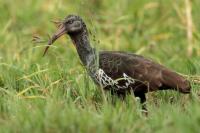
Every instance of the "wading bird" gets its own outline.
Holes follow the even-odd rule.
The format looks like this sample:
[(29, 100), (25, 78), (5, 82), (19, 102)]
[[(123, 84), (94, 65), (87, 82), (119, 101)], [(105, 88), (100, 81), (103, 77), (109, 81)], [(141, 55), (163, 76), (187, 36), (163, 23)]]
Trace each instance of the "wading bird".
[(128, 93), (132, 92), (135, 96), (140, 98), (140, 101), (143, 106), (143, 110), (145, 108), (144, 104), (146, 100), (145, 93), (158, 90), (165, 90), (169, 89), (176, 90), (182, 93), (190, 93), (191, 87), (189, 81), (180, 75), (173, 71), (161, 65), (143, 57), (139, 55), (134, 54), (120, 51), (98, 51), (91, 47), (89, 39), (89, 36), (86, 25), (83, 20), (79, 16), (73, 15), (68, 15), (63, 21), (59, 23), (58, 31), (51, 37), (45, 50), (44, 55), (47, 51), (50, 45), (54, 43), (58, 38), (65, 34), (69, 35), (73, 43), (76, 48), (81, 61), (86, 69), (88, 73), (95, 83), (102, 87), (103, 89), (111, 91), (111, 94), (115, 94), (124, 97)]

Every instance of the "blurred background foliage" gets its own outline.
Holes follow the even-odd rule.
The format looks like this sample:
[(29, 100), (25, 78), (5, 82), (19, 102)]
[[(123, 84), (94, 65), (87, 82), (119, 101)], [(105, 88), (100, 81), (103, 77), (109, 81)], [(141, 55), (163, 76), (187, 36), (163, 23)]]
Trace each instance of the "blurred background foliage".
[[(91, 131), (98, 132), (102, 131), (109, 132), (129, 132), (136, 131), (161, 132), (178, 131), (176, 132), (198, 131), (199, 127), (200, 111), (198, 99), (199, 85), (192, 82), (193, 88), (193, 94), (196, 100), (185, 107), (188, 99), (182, 98), (179, 94), (172, 92), (160, 92), (149, 95), (149, 107), (152, 116), (148, 119), (141, 118), (137, 110), (137, 105), (131, 102), (132, 98), (129, 98), (127, 106), (123, 103), (117, 104), (114, 108), (112, 105), (102, 104), (100, 95), (92, 82), (87, 77), (84, 70), (81, 65), (75, 49), (68, 37), (64, 37), (58, 40), (51, 48), (46, 56), (42, 57), (44, 48), (49, 37), (57, 29), (51, 21), (64, 19), (68, 14), (76, 14), (82, 17), (86, 23), (90, 33), (90, 38), (92, 46), (101, 50), (116, 50), (127, 51), (145, 56), (165, 65), (170, 68), (191, 78), (199, 83), (200, 65), (200, 29), (199, 0), (0, 0), (0, 97), (0, 126), (3, 131), (42, 131), (48, 132), (53, 131), (64, 131), (68, 130), (74, 132), (79, 131), (86, 132)], [(32, 36), (39, 36), (45, 43), (37, 44), (32, 42)], [(175, 96), (175, 103), (171, 104), (170, 97)], [(137, 113), (129, 115), (135, 111)], [(77, 114), (80, 118), (76, 118)], [(120, 112), (122, 116), (119, 117)]]
[[(21, 56), (32, 56), (28, 58), (38, 57), (44, 47), (35, 48), (35, 45), (30, 42), (32, 36), (37, 35), (45, 37), (48, 39), (48, 34), (52, 34), (56, 29), (50, 21), (55, 20), (60, 20), (70, 14), (77, 14), (84, 18), (91, 32), (90, 38), (93, 42), (93, 46), (100, 49), (129, 51), (147, 56), (153, 58), (159, 62), (164, 63), (174, 68), (178, 71), (182, 71), (187, 73), (187, 71), (180, 67), (175, 68), (174, 64), (178, 64), (183, 65), (187, 62), (193, 62), (190, 58), (197, 58), (200, 54), (199, 38), (200, 40), (199, 30), (200, 21), (198, 13), (198, 6), (200, 3), (198, 0), (192, 0), (192, 17), (193, 27), (192, 31), (193, 36), (192, 40), (193, 50), (192, 56), (187, 56), (188, 45), (187, 30), (187, 25), (186, 6), (184, 0), (178, 0), (174, 1), (170, 0), (165, 1), (163, 0), (125, 0), (121, 1), (109, 0), (78, 0), (74, 1), (68, 0), (38, 1), (40, 0), (30, 1), (16, 1), (10, 0), (4, 1), (2, 0), (0, 5), (1, 17), (0, 15), (1, 25), (1, 58), (6, 59), (6, 61), (15, 59), (19, 61)], [(63, 53), (76, 54), (71, 48), (72, 47), (71, 42), (67, 38), (68, 43), (65, 47), (69, 50), (63, 50), (63, 45), (55, 45), (60, 49), (55, 51), (61, 56), (66, 57)], [(27, 54), (34, 48), (36, 53)], [(59, 43), (65, 43), (66, 39), (62, 39)], [(10, 53), (13, 53), (13, 58), (10, 58)]]

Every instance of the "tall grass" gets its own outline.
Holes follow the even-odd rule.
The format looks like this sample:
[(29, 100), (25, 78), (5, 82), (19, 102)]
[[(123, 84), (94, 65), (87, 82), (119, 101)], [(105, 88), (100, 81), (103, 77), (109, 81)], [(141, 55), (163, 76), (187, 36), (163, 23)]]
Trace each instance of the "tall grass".
[[(111, 0), (55, 0), (49, 1), (31, 0), (27, 1), (15, 0), (0, 0), (0, 109), (0, 132), (123, 132), (178, 132), (182, 133), (195, 132), (199, 132), (200, 120), (199, 85), (198, 86), (200, 71), (200, 37), (199, 0), (195, 0), (191, 1), (191, 17), (193, 26), (192, 35), (192, 54), (188, 56), (187, 19), (185, 2), (180, 0), (175, 1), (171, 0), (156, 0), (152, 1), (146, 0), (125, 0), (121, 1)], [(46, 44), (35, 44), (31, 42), (33, 34), (41, 36), (43, 40), (48, 40), (48, 34), (52, 34), (56, 28), (50, 21), (53, 20), (63, 19), (67, 14), (77, 14), (82, 16), (91, 32), (90, 37), (93, 47), (103, 50), (119, 50), (137, 53), (161, 63), (174, 70), (183, 74), (191, 80), (192, 88), (192, 93), (189, 98), (174, 91), (165, 91), (155, 92), (148, 94), (148, 99), (149, 117), (143, 117), (140, 111), (139, 101), (130, 95), (123, 101), (106, 93), (107, 99), (106, 103), (103, 100), (101, 92), (88, 77), (79, 60), (76, 51), (68, 37), (62, 38), (51, 48), (46, 56), (42, 58), (42, 53)]]

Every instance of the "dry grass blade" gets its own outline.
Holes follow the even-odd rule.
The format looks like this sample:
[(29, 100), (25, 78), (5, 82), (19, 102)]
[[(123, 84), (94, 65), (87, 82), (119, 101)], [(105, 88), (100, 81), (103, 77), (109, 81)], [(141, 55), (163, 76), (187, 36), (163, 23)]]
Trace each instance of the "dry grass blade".
[(17, 79), (19, 80), (26, 79), (41, 73), (48, 71), (48, 69), (43, 69), (45, 70), (41, 70), (33, 73), (29, 75), (23, 76), (24, 77)]
[(188, 49), (187, 53), (188, 51), (188, 56), (191, 56), (193, 53), (193, 25), (192, 16), (191, 9), (192, 11), (191, 7), (192, 9), (191, 5), (191, 1), (189, 0), (185, 0), (186, 15), (187, 27), (187, 35), (188, 45)]
[(23, 90), (18, 93), (17, 92), (17, 96), (21, 96), (22, 95), (31, 89), (37, 86), (31, 86)]
[(60, 20), (51, 20), (51, 22), (55, 24), (58, 29), (61, 25), (62, 23), (62, 21)]
[(37, 35), (33, 35), (32, 40), (33, 43), (45, 43), (47, 41), (41, 38), (41, 37)]
[[(184, 75), (184, 74), (181, 74), (182, 76), (186, 77), (188, 79), (190, 79), (194, 84), (199, 84), (200, 85), (200, 76), (199, 75)], [(179, 73), (180, 74), (180, 73)]]
[(50, 84), (47, 88), (51, 87), (56, 84), (57, 84), (63, 79), (59, 79), (55, 81)]
[(46, 99), (46, 97), (38, 95), (39, 96), (33, 95), (35, 96), (20, 96), (20, 98), (25, 99), (38, 99), (38, 98), (42, 99)]
[(0, 87), (0, 92), (3, 92), (9, 95), (11, 95), (11, 92), (7, 90), (4, 88)]

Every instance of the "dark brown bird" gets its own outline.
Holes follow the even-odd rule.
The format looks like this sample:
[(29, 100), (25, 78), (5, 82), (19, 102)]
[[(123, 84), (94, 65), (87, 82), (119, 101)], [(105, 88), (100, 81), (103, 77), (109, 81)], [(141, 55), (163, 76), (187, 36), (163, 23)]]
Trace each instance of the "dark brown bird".
[(136, 97), (139, 97), (142, 104), (146, 101), (145, 93), (158, 90), (165, 90), (169, 89), (176, 90), (182, 93), (190, 93), (191, 86), (189, 82), (185, 78), (173, 71), (163, 66), (141, 56), (130, 53), (118, 51), (101, 51), (99, 52), (90, 46), (89, 35), (85, 24), (82, 19), (78, 16), (70, 15), (65, 18), (63, 22), (60, 22), (58, 31), (55, 33), (49, 41), (48, 45), (45, 50), (44, 54), (46, 53), (50, 45), (54, 43), (58, 38), (65, 34), (68, 34), (77, 50), (80, 59), (87, 70), (89, 74), (96, 84), (102, 87), (106, 90), (111, 90), (112, 94), (116, 94), (124, 97), (128, 93), (133, 92)]

